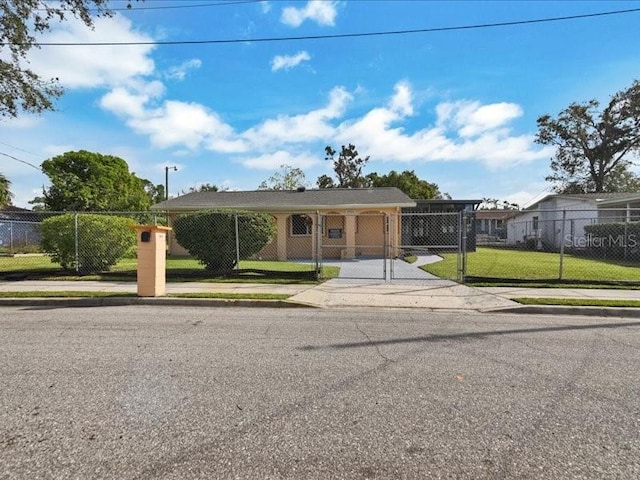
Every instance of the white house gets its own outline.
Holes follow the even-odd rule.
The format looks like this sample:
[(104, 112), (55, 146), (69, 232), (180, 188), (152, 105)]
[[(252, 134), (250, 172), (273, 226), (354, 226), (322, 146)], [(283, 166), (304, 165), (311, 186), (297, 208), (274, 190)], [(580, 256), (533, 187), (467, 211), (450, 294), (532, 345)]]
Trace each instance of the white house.
[(550, 194), (508, 219), (506, 224), (507, 234), (507, 245), (523, 245), (538, 249), (559, 250), (564, 240), (565, 247), (580, 247), (586, 245), (587, 237), (584, 227), (590, 224), (635, 221), (640, 220), (640, 193), (593, 193), (591, 194)]

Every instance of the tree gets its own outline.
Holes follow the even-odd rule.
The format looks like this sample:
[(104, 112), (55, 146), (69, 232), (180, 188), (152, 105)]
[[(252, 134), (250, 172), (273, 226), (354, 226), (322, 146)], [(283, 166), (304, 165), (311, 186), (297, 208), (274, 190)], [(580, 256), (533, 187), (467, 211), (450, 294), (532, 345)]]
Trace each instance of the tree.
[(340, 154), (337, 158), (335, 156), (337, 152), (330, 146), (325, 147), (325, 151), (326, 155), (325, 160), (332, 162), (337, 181), (326, 175), (319, 177), (317, 181), (318, 188), (360, 188), (369, 186), (369, 181), (362, 173), (363, 168), (369, 160), (369, 156), (362, 158), (353, 144), (349, 144), (346, 148), (343, 144)]
[[(187, 250), (204, 265), (206, 269), (219, 274), (227, 273), (233, 269), (237, 262), (237, 258), (246, 259), (259, 252), (272, 238), (276, 231), (275, 221), (271, 215), (262, 213), (219, 211), (214, 210), (185, 215), (176, 218), (172, 225), (177, 242)], [(236, 230), (239, 234), (236, 244)], [(236, 214), (237, 216), (237, 231), (236, 228)], [(236, 253), (236, 246), (240, 248)]]
[(149, 199), (151, 205), (161, 202), (165, 200), (165, 186), (161, 184), (154, 185), (150, 180), (142, 179), (143, 188)]
[(53, 101), (62, 95), (63, 91), (56, 78), (44, 79), (28, 68), (27, 55), (30, 50), (39, 47), (36, 37), (50, 30), (52, 23), (62, 22), (73, 16), (79, 19), (88, 27), (93, 27), (93, 19), (102, 16), (111, 16), (112, 12), (107, 6), (109, 0), (58, 0), (53, 2), (37, 0), (2, 0), (0, 4), (0, 93), (0, 117), (17, 117), (20, 112), (38, 113), (54, 109)]
[(219, 191), (219, 187), (214, 184), (207, 183), (196, 186), (192, 186), (186, 191), (182, 190), (181, 193), (182, 195), (190, 193), (204, 192), (211, 191), (211, 192), (215, 192)]
[(449, 195), (440, 192), (437, 184), (428, 182), (424, 180), (419, 179), (415, 172), (406, 170), (401, 173), (392, 170), (388, 174), (379, 176), (376, 172), (370, 174), (366, 177), (370, 185), (374, 187), (396, 187), (402, 191), (412, 199), (440, 199)]
[(555, 190), (562, 193), (575, 192), (611, 192), (637, 184), (639, 180), (630, 170), (631, 158), (640, 148), (640, 81), (636, 80), (630, 87), (613, 95), (604, 109), (600, 109), (600, 103), (594, 99), (582, 104), (572, 103), (555, 118), (545, 114), (537, 119), (538, 131), (535, 141), (544, 145), (552, 145), (556, 147), (555, 157), (551, 161), (551, 173), (545, 180), (556, 183)]
[(304, 172), (299, 168), (295, 168), (289, 165), (284, 164), (280, 166), (280, 171), (276, 172), (266, 180), (261, 183), (258, 188), (260, 190), (294, 190), (301, 186), (305, 186), (306, 180)]
[(48, 189), (43, 189), (42, 202), (45, 210), (56, 211), (143, 211), (149, 208), (151, 201), (149, 194), (145, 189), (145, 181), (129, 171), (127, 163), (121, 158), (82, 150), (67, 152), (43, 162), (42, 170), (49, 178), (51, 185)]
[(11, 182), (6, 178), (7, 177), (0, 172), (0, 207), (11, 205), (12, 203), (13, 194), (10, 192)]

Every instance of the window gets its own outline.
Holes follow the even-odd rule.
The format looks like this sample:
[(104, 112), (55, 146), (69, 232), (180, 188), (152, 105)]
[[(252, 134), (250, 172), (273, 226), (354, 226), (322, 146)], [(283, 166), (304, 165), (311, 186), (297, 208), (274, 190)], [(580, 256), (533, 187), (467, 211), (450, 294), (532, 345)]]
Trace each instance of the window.
[(537, 231), (539, 227), (539, 218), (538, 216), (534, 216), (533, 218), (532, 216), (532, 229), (535, 231)]
[(295, 214), (291, 216), (291, 236), (304, 236), (311, 235), (312, 231), (312, 219), (306, 215)]

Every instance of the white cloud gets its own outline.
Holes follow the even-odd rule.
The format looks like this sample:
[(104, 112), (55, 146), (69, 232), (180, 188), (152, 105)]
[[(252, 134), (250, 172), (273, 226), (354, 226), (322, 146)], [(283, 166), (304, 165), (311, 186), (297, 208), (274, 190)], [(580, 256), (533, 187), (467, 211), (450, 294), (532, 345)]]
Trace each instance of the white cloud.
[(182, 146), (191, 149), (202, 147), (225, 152), (239, 152), (244, 151), (243, 144), (235, 139), (233, 129), (221, 120), (218, 115), (200, 104), (175, 101), (165, 101), (161, 107), (144, 112), (140, 115), (129, 119), (128, 123), (136, 132), (149, 135), (152, 144), (157, 147), (164, 148), (175, 146)]
[(337, 119), (344, 114), (346, 107), (352, 96), (342, 87), (336, 87), (330, 92), (329, 102), (326, 107), (303, 114), (292, 116), (279, 116), (274, 119), (269, 119), (257, 126), (246, 131), (243, 135), (252, 145), (261, 148), (284, 143), (302, 143), (329, 139), (335, 134), (335, 127), (328, 121)]
[(29, 115), (25, 113), (20, 116), (16, 118), (12, 117), (8, 117), (0, 118), (0, 126), (2, 129), (6, 129), (10, 128), (15, 129), (29, 129), (41, 124), (43, 120), (42, 117), (34, 115)]
[[(59, 78), (62, 85), (68, 88), (80, 88), (110, 86), (122, 84), (140, 75), (147, 75), (153, 72), (155, 65), (149, 56), (155, 45), (119, 45), (117, 46), (45, 46), (40, 49), (34, 49), (29, 53), (30, 67), (44, 78)], [(95, 28), (92, 30), (76, 19), (72, 18), (56, 27), (39, 40), (43, 42), (83, 43), (90, 42), (152, 42), (153, 38), (133, 30), (131, 21), (119, 14), (112, 18), (95, 18)]]
[(511, 103), (498, 103), (486, 105), (482, 105), (476, 101), (459, 101), (457, 102), (440, 104), (437, 109), (438, 117), (438, 123), (442, 126), (447, 125), (457, 129), (460, 136), (469, 137), (491, 130), (495, 129), (508, 123), (512, 120), (521, 116), (523, 112), (519, 105)]
[(240, 161), (245, 167), (256, 169), (271, 170), (277, 170), (283, 165), (287, 165), (296, 168), (304, 169), (309, 168), (320, 163), (320, 159), (313, 155), (307, 152), (299, 154), (293, 154), (287, 151), (281, 150), (273, 153), (269, 153), (251, 157), (242, 158)]
[(287, 70), (297, 66), (304, 61), (307, 61), (311, 59), (310, 55), (305, 51), (301, 51), (294, 55), (278, 55), (274, 57), (271, 63), (271, 68), (273, 72), (283, 69)]
[(184, 62), (181, 65), (170, 68), (167, 73), (167, 78), (183, 81), (185, 79), (189, 71), (200, 68), (202, 64), (201, 60), (195, 58)]
[(452, 161), (468, 160), (481, 162), (490, 168), (510, 166), (550, 157), (554, 150), (549, 147), (534, 149), (534, 135), (512, 136), (506, 127), (511, 120), (521, 115), (521, 109), (518, 105), (503, 103), (482, 105), (478, 102), (466, 102), (444, 103), (437, 106), (436, 110), (438, 117), (436, 124), (407, 134), (402, 126), (394, 126), (414, 111), (409, 101), (412, 93), (408, 84), (401, 82), (396, 86), (394, 95), (389, 103), (389, 107), (373, 109), (360, 118), (353, 121), (342, 122), (335, 137), (342, 142), (356, 143), (361, 151), (375, 152), (375, 158), (387, 161), (415, 162)]
[(333, 1), (319, 0), (311, 0), (302, 8), (288, 7), (283, 9), (281, 17), (282, 23), (292, 27), (299, 27), (304, 21), (309, 20), (313, 21), (322, 26), (331, 26), (335, 25), (335, 20), (337, 13), (337, 2)]

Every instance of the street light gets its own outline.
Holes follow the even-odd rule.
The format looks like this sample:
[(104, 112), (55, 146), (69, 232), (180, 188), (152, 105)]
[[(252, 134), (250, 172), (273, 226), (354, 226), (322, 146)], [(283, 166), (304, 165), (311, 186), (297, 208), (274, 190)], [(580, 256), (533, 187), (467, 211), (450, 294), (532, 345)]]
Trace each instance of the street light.
[(172, 169), (177, 172), (177, 167), (175, 166), (165, 166), (165, 200), (168, 200), (169, 196), (169, 170)]

